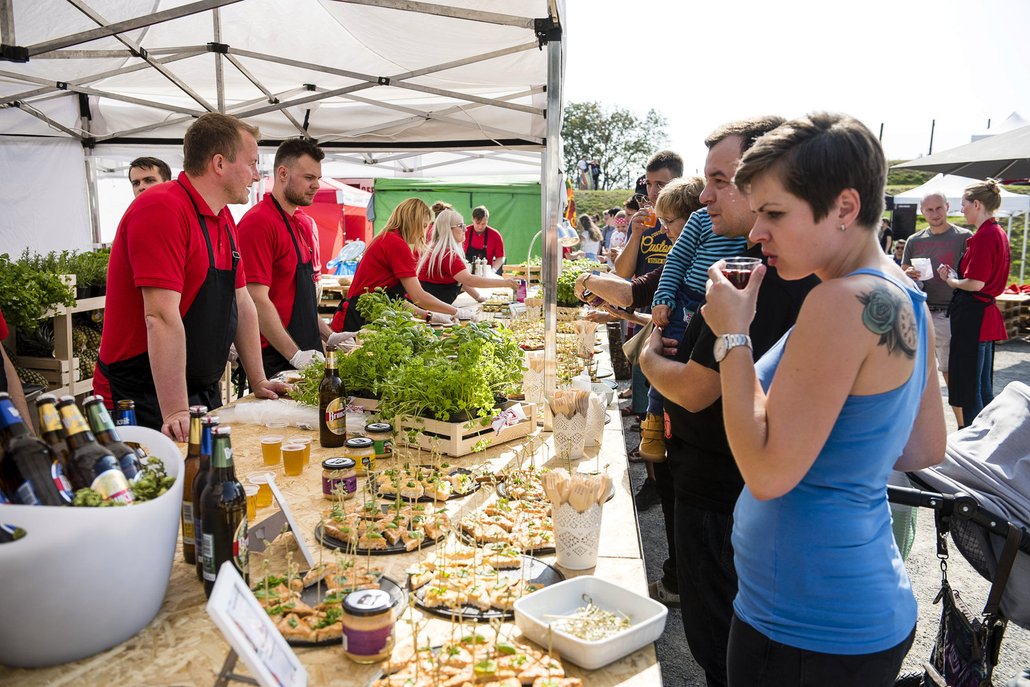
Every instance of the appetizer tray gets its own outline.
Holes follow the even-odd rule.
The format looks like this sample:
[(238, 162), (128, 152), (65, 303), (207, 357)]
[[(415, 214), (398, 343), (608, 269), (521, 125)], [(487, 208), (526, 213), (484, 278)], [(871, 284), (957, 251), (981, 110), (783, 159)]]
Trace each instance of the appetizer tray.
[[(497, 482), (496, 491), (499, 497), (510, 500), (546, 501), (540, 478), (540, 472), (523, 472), (518, 475), (519, 485), (513, 490), (508, 483), (512, 476), (510, 475)], [(613, 481), (605, 501), (610, 501), (615, 496), (615, 486)], [(610, 420), (610, 416), (606, 416), (606, 424)]]
[(445, 514), (424, 505), (405, 502), (386, 504), (370, 502), (361, 510), (334, 516), (333, 510), (314, 530), (316, 540), (324, 546), (359, 555), (393, 555), (421, 549), (435, 544), (445, 538), (450, 528), (450, 521)]
[[(445, 618), (460, 621), (486, 622), (494, 619), (509, 620), (514, 618), (514, 601), (541, 588), (563, 581), (565, 577), (562, 573), (542, 560), (522, 554), (520, 568), (493, 570), (486, 562), (476, 566), (475, 573), (470, 569), (464, 579), (456, 573), (458, 566), (446, 568), (446, 585), (442, 584), (443, 578), (436, 577), (416, 588), (412, 588), (415, 575), (409, 575), (408, 584), (415, 605), (426, 612)], [(480, 591), (478, 602), (465, 601), (465, 596), (470, 596)]]
[(406, 501), (430, 503), (464, 498), (479, 490), (480, 484), (471, 470), (459, 467), (443, 472), (432, 465), (419, 465), (412, 469), (394, 469), (382, 471), (372, 478), (373, 488), (380, 497), (388, 499), (400, 499)]

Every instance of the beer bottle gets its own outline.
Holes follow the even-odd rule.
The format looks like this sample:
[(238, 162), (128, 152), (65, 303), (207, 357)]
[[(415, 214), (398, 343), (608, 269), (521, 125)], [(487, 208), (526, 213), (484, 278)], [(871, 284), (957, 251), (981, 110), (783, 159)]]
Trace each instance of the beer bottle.
[(140, 458), (135, 449), (123, 442), (106, 407), (102, 396), (96, 395), (87, 397), (82, 404), (91, 428), (99, 444), (108, 449), (118, 460), (120, 468), (130, 483), (137, 481), (142, 475), (142, 466)]
[(7, 393), (0, 393), (0, 440), (4, 454), (0, 460), (0, 483), (11, 502), (24, 505), (40, 505), (61, 506), (69, 503), (62, 492), (54, 474), (55, 458), (46, 443), (37, 437), (27, 428), (23, 419)]
[(116, 426), (133, 426), (137, 425), (134, 400), (123, 399), (116, 402), (116, 409), (115, 422)]
[(337, 367), (337, 357), (338, 353), (335, 347), (329, 347), (326, 352), (325, 373), (319, 387), (319, 414), (320, 446), (328, 448), (337, 448), (343, 446), (346, 439), (346, 406), (348, 400), (343, 382), (339, 375)]
[(207, 412), (207, 406), (195, 405), (189, 407), (190, 423), (188, 445), (185, 463), (181, 513), (182, 549), (184, 561), (188, 564), (196, 565), (196, 537), (194, 529), (194, 506), (192, 486), (198, 470), (201, 446), (201, 419)]
[(246, 497), (242, 486), (236, 478), (234, 471), (229, 427), (218, 427), (213, 434), (213, 448), (210, 478), (201, 496), (202, 520), (202, 551), (204, 568), (203, 572), (205, 595), (209, 597), (213, 589), (218, 572), (224, 561), (231, 561), (245, 581), (249, 583), (248, 570), (248, 525), (246, 513)]
[(57, 405), (65, 431), (69, 453), (68, 472), (74, 489), (91, 488), (99, 494), (102, 499), (128, 504), (134, 501), (128, 481), (121, 469), (118, 460), (109, 450), (98, 443), (75, 403), (74, 396), (63, 396)]
[(211, 469), (211, 460), (213, 441), (213, 431), (219, 424), (218, 416), (207, 415), (201, 419), (201, 436), (199, 462), (198, 470), (192, 484), (188, 482), (184, 484), (184, 489), (189, 489), (192, 494), (196, 559), (195, 563), (197, 579), (203, 582), (202, 499), (203, 491), (208, 483)]
[(64, 436), (64, 431), (59, 414), (56, 407), (57, 399), (53, 394), (44, 394), (37, 399), (38, 424), (41, 438), (49, 447), (54, 458), (54, 464), (51, 471), (55, 482), (66, 500), (71, 503), (74, 496), (74, 491), (67, 475), (69, 459), (69, 453)]

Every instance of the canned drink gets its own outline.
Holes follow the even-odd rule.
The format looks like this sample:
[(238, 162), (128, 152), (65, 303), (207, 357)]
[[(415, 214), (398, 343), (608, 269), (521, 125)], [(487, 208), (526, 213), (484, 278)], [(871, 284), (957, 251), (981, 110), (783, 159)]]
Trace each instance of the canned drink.
[(516, 302), (523, 303), (525, 302), (527, 295), (527, 282), (523, 279), (519, 279), (515, 297)]

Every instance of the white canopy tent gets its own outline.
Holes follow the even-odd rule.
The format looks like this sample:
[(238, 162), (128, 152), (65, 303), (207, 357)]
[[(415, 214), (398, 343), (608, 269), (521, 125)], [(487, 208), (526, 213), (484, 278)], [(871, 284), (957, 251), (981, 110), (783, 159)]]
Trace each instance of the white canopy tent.
[(563, 0), (96, 0), (0, 0), (0, 171), (4, 176), (0, 250), (82, 248), (98, 241), (97, 162), (108, 151), (134, 149), (142, 156), (180, 148), (182, 135), (192, 119), (209, 110), (230, 113), (260, 127), (265, 151), (291, 136), (310, 135), (332, 154), (364, 166), (394, 164), (405, 174), (444, 160), (422, 163), (419, 156), (448, 150), (455, 159), (478, 159), (487, 155), (539, 164), (543, 200), (545, 308), (545, 341), (553, 353), (554, 289), (558, 266), (557, 226), (560, 215), (560, 151)]

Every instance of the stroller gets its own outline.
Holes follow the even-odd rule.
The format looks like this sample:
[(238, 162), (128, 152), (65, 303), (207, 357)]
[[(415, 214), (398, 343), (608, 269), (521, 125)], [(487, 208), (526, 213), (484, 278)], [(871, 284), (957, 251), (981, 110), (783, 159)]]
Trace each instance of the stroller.
[[(998, 662), (1001, 643), (1008, 621), (1030, 630), (1030, 503), (1030, 386), (1013, 381), (968, 427), (949, 436), (945, 460), (937, 466), (907, 475), (915, 488), (888, 486), (888, 500), (893, 504), (933, 509), (937, 534), (937, 556), (941, 560), (942, 589), (935, 603), (945, 597), (943, 627), (925, 672), (903, 674), (895, 687), (972, 686), (990, 684), (991, 673)], [(961, 554), (978, 573), (993, 584), (982, 614), (969, 613), (947, 581), (948, 533)], [(964, 645), (959, 634), (979, 637), (982, 642)], [(979, 664), (983, 670), (968, 670), (969, 664)], [(965, 617), (972, 622), (958, 629), (954, 622), (966, 623)]]

